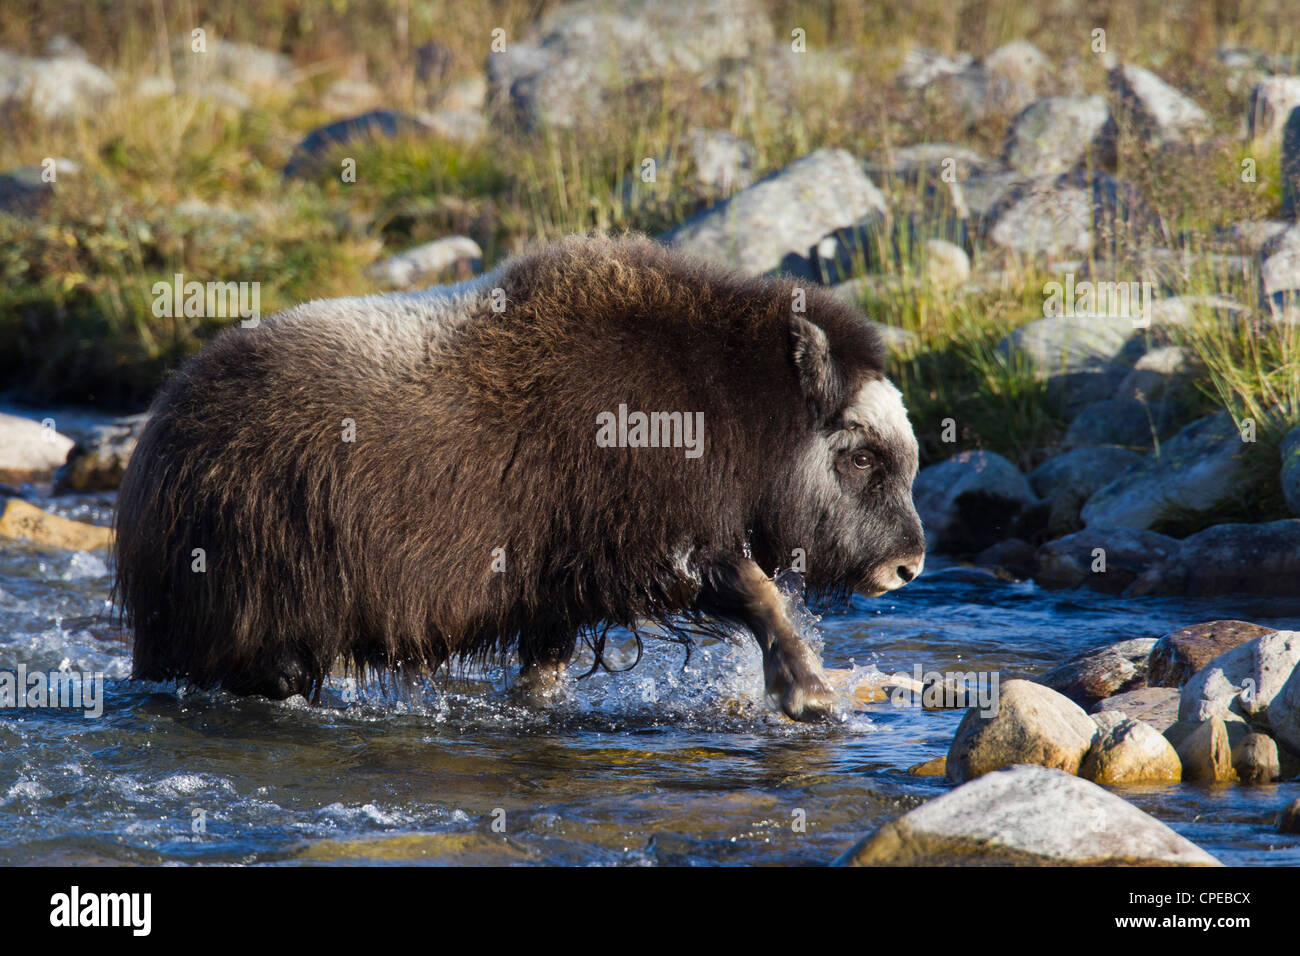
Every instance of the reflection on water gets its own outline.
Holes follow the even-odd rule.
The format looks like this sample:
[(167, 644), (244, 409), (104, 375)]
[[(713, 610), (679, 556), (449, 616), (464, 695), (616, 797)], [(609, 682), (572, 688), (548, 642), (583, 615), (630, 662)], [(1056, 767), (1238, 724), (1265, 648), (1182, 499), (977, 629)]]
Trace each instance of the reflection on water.
[[(86, 720), (77, 711), (13, 710), (0, 713), (0, 864), (43, 862), (750, 864), (829, 862), (870, 829), (946, 789), (941, 781), (910, 777), (905, 768), (944, 753), (962, 713), (873, 704), (851, 711), (834, 727), (794, 725), (764, 706), (759, 655), (751, 643), (701, 639), (685, 668), (681, 647), (652, 640), (636, 669), (569, 682), (553, 710), (538, 712), (512, 703), (499, 670), (435, 679), (402, 696), (336, 677), (317, 708), (129, 682), (129, 639), (108, 625), (109, 570), (97, 554), (49, 554), (10, 545), (0, 549), (0, 667), (103, 672), (107, 688), (102, 719)], [(1038, 671), (1088, 647), (1131, 637), (1154, 636), (1196, 621), (1233, 616), (1276, 626), (1300, 626), (1300, 603), (1264, 600), (1124, 600), (1082, 592), (1044, 592), (1031, 584), (1003, 582), (980, 570), (939, 566), (899, 593), (826, 612), (818, 623), (828, 666), (866, 669)], [(1271, 829), (1274, 812), (1300, 793), (1295, 783), (1251, 788), (1184, 785), (1118, 791), (1228, 863), (1300, 865), (1300, 839)], [(84, 520), (108, 521), (111, 495), (56, 500), (55, 511)]]

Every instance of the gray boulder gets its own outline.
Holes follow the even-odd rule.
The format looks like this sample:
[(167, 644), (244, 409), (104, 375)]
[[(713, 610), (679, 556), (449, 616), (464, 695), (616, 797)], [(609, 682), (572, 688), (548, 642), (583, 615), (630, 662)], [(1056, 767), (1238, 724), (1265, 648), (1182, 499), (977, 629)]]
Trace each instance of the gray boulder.
[(1148, 141), (1158, 145), (1203, 137), (1210, 132), (1210, 120), (1205, 111), (1188, 97), (1162, 80), (1152, 72), (1136, 65), (1126, 64), (1111, 70), (1110, 82), (1126, 114), (1132, 117)]
[(25, 103), (39, 119), (47, 122), (70, 120), (93, 113), (116, 93), (116, 83), (110, 75), (84, 58), (84, 54), (60, 55), (48, 57), (29, 57), (0, 50), (0, 104), (8, 102)]
[(1083, 165), (1112, 170), (1116, 163), (1116, 127), (1104, 97), (1094, 96), (1046, 98), (1030, 105), (1015, 117), (1007, 134), (1003, 154), (1004, 163), (1015, 171), (1030, 176), (1064, 173)]
[(1153, 865), (1218, 866), (1216, 859), (1157, 820), (1100, 786), (1059, 771), (1033, 766), (1017, 766), (981, 777), (910, 811), (862, 840), (838, 859), (837, 865)]
[(482, 270), (483, 251), (473, 239), (463, 236), (451, 236), (422, 245), (375, 263), (367, 269), (367, 275), (394, 288), (404, 289), (420, 284), (430, 284), (443, 278), (458, 281), (468, 279)]
[(148, 420), (148, 414), (139, 414), (96, 426), (88, 437), (78, 441), (67, 456), (67, 463), (58, 476), (58, 490), (87, 491), (112, 490), (117, 488)]
[(1284, 316), (1300, 308), (1300, 225), (1293, 225), (1266, 242), (1259, 253), (1257, 264), (1261, 300), (1267, 302), (1275, 316)]
[(960, 783), (1000, 768), (1017, 764), (1033, 764), (1076, 773), (1097, 732), (1096, 725), (1081, 708), (1067, 697), (1037, 682), (1011, 679), (1001, 685), (996, 714), (987, 714), (976, 708), (969, 709), (958, 728), (947, 755), (947, 778)]
[(1269, 724), (1273, 734), (1281, 744), (1295, 754), (1300, 754), (1300, 667), (1293, 667), (1282, 688), (1274, 698), (1268, 710)]
[(1266, 144), (1279, 140), (1286, 122), (1293, 110), (1300, 106), (1300, 76), (1272, 76), (1260, 81), (1251, 91), (1248, 118), (1249, 137), (1261, 140)]
[(1186, 427), (1154, 454), (1096, 493), (1083, 508), (1081, 516), (1087, 526), (1150, 528), (1164, 519), (1176, 516), (1212, 514), (1231, 494), (1241, 494), (1251, 476), (1244, 457), (1255, 445), (1245, 442), (1232, 419), (1225, 413), (1217, 413), (1199, 420)]
[(1062, 446), (1068, 449), (1083, 446), (1109, 445), (1144, 451), (1152, 448), (1158, 435), (1158, 426), (1148, 405), (1135, 399), (1107, 399), (1088, 406), (1073, 419), (1062, 441)]
[(552, 9), (524, 41), (511, 39), (504, 50), (488, 55), (489, 101), (493, 108), (513, 115), (528, 128), (546, 125), (572, 127), (604, 117), (619, 94), (637, 85), (658, 83), (675, 76), (705, 80), (725, 61), (745, 61), (768, 45), (774, 34), (766, 11), (754, 0), (726, 0), (701, 5), (680, 0), (575, 0)]
[(814, 275), (807, 258), (819, 242), (833, 232), (886, 213), (886, 200), (852, 155), (841, 149), (820, 149), (792, 163), (718, 205), (693, 217), (662, 238), (696, 256), (755, 275), (781, 269), (810, 278)]
[(1180, 595), (1211, 596), (1229, 594), (1255, 594), (1275, 596), (1300, 596), (1300, 518), (1254, 524), (1231, 523), (1212, 526), (1184, 539), (1175, 553), (1147, 569), (1129, 589), (1128, 595)]
[(1029, 476), (1032, 488), (1049, 503), (1048, 534), (1056, 538), (1081, 530), (1080, 511), (1088, 499), (1098, 490), (1142, 460), (1140, 455), (1126, 448), (1104, 445), (1090, 445), (1075, 448), (1055, 456), (1042, 464)]
[(1177, 688), (1148, 686), (1143, 688), (1122, 692), (1100, 701), (1092, 715), (1095, 721), (1101, 713), (1116, 713), (1145, 723), (1161, 734), (1178, 719), (1180, 694)]
[(922, 469), (914, 481), (913, 498), (926, 532), (927, 546), (930, 550), (978, 552), (1007, 536), (1014, 519), (1037, 500), (1027, 480), (1011, 462), (994, 452), (975, 450), (961, 452), (942, 462)]
[[(1184, 721), (1204, 721), (1216, 717), (1232, 721), (1247, 721), (1257, 730), (1272, 734), (1270, 711), (1274, 700), (1284, 688), (1300, 660), (1300, 631), (1277, 631), (1256, 638), (1215, 658), (1188, 681), (1182, 689), (1179, 716)], [(1285, 714), (1288, 708), (1284, 703), (1280, 710)]]
[(1175, 539), (1149, 531), (1120, 527), (1098, 527), (1088, 528), (1044, 544), (1039, 549), (1037, 583), (1046, 588), (1067, 588), (1084, 586), (1096, 591), (1115, 594), (1125, 591), (1145, 572), (1160, 565), (1178, 552), (1181, 544)]
[(0, 413), (0, 482), (13, 485), (48, 479), (65, 461), (74, 444), (72, 439), (58, 432), (53, 426), (15, 415)]

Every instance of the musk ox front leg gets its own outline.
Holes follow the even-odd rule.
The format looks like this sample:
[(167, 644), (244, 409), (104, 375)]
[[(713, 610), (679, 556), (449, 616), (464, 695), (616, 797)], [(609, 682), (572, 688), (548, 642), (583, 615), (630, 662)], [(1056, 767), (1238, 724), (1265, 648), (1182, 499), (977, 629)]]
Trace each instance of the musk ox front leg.
[(787, 601), (775, 584), (753, 560), (744, 559), (710, 564), (704, 568), (704, 586), (699, 599), (699, 608), (705, 612), (742, 623), (753, 633), (763, 651), (766, 692), (791, 719), (802, 721), (826, 720), (832, 712), (835, 696), (823, 680), (821, 670), (807, 645), (801, 640), (787, 610)]

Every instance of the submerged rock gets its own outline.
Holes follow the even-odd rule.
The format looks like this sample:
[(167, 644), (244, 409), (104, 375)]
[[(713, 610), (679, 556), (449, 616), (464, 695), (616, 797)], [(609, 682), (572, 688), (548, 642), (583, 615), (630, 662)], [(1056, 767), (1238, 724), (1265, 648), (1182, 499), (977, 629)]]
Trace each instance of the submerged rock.
[(1171, 865), (1218, 866), (1219, 861), (1160, 822), (1097, 785), (1058, 771), (1031, 766), (1018, 766), (984, 776), (920, 806), (864, 838), (837, 861), (837, 865)]
[(1280, 832), (1292, 834), (1300, 834), (1300, 798), (1298, 798), (1278, 813), (1275, 825)]
[(69, 550), (94, 550), (108, 547), (112, 540), (112, 533), (110, 529), (67, 519), (48, 513), (37, 507), (19, 499), (13, 498), (3, 502), (3, 508), (0, 512), (0, 539), (8, 538), (27, 541), (39, 545)]
[(1146, 782), (1165, 783), (1179, 782), (1182, 777), (1182, 768), (1178, 755), (1167, 739), (1156, 729), (1141, 721), (1112, 711), (1111, 714), (1119, 718), (1112, 727), (1099, 727), (1100, 731), (1084, 758), (1079, 771), (1080, 776), (1099, 784), (1116, 784)]
[(997, 713), (989, 717), (974, 708), (969, 710), (960, 724), (947, 756), (947, 778), (960, 783), (997, 769), (1015, 764), (1033, 764), (1076, 773), (1097, 731), (1096, 725), (1080, 707), (1068, 698), (1049, 688), (1027, 680), (1011, 680), (1001, 686)]
[(1152, 649), (1149, 659), (1147, 681), (1151, 687), (1166, 688), (1179, 688), (1212, 660), (1222, 654), (1266, 634), (1274, 633), (1274, 629), (1243, 621), (1223, 620), (1191, 625), (1161, 637)]

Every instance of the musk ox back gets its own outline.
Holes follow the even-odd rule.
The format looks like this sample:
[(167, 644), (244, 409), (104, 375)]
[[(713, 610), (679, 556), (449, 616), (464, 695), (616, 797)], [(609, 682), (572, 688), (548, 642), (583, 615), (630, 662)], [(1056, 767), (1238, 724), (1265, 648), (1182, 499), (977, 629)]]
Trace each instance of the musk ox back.
[(825, 714), (832, 699), (788, 617), (771, 575), (795, 565), (813, 591), (886, 591), (920, 573), (924, 540), (910, 497), (917, 447), (895, 388), (882, 377), (882, 342), (860, 313), (825, 293), (784, 280), (745, 278), (691, 260), (646, 239), (573, 238), (519, 257), (474, 282), (417, 293), (312, 302), (221, 335), (175, 373), (160, 393), (121, 486), (117, 519), (117, 594), (135, 637), (135, 676), (276, 697), (315, 694), (334, 663), (411, 675), (459, 659), (518, 652), (523, 687), (544, 687), (575, 651), (578, 638), (610, 626), (707, 616), (748, 626), (762, 647), (769, 693), (789, 715), (807, 719)]

